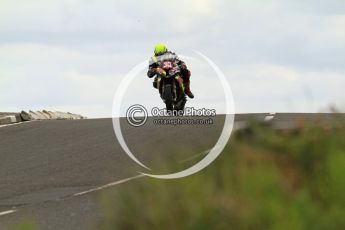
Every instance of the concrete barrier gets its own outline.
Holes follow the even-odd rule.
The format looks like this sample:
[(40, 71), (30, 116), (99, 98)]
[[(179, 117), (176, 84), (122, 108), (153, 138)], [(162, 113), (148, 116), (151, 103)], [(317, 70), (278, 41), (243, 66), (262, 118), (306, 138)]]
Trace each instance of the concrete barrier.
[(62, 112), (53, 112), (56, 117), (57, 115), (58, 119), (76, 120), (77, 119), (84, 119), (86, 118), (80, 115), (67, 112), (68, 113)]
[(47, 120), (51, 118), (44, 113), (40, 111), (39, 111), (34, 112), (38, 115), (40, 120)]
[(33, 120), (33, 119), (31, 115), (25, 111), (21, 111), (20, 116), (23, 121), (28, 121)]
[(47, 116), (48, 116), (49, 119), (54, 120), (58, 118), (51, 112), (46, 110), (45, 110), (41, 111)]
[(82, 116), (77, 114), (70, 113), (68, 112), (69, 115), (72, 116), (72, 119), (84, 119), (86, 118)]
[(57, 116), (57, 119), (61, 120), (65, 120), (69, 118), (62, 112), (54, 111), (56, 112), (52, 112)]
[(86, 119), (86, 117), (68, 112), (67, 113), (63, 112), (56, 111), (54, 112), (45, 110), (39, 111), (35, 111), (29, 110), (28, 112), (24, 111), (22, 111), (19, 113), (1, 113), (0, 111), (0, 125), (15, 123), (24, 121), (45, 120), (69, 120)]
[(33, 111), (29, 110), (29, 113), (32, 118), (32, 120), (40, 120), (40, 116)]
[(17, 123), (17, 119), (15, 115), (10, 115), (6, 116), (0, 117), (0, 125), (5, 125), (15, 123)]

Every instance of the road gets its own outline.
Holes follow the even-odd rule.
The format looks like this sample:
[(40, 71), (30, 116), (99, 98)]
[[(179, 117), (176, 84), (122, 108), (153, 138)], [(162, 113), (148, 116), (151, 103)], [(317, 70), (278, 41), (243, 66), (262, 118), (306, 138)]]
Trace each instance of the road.
[[(6, 229), (10, 226), (28, 220), (35, 222), (40, 229), (66, 230), (71, 229), (92, 229), (102, 218), (102, 213), (98, 203), (98, 197), (100, 192), (105, 189), (114, 189), (127, 183), (135, 183), (135, 179), (140, 181), (139, 172), (144, 170), (132, 161), (125, 153), (117, 142), (113, 129), (111, 119), (89, 119), (91, 120), (45, 121), (28, 122), (0, 128), (0, 229)], [(156, 164), (158, 159), (168, 162), (175, 161), (174, 169), (178, 167), (184, 168), (198, 160), (206, 150), (211, 148), (217, 140), (222, 128), (224, 116), (214, 118), (214, 125), (174, 126), (164, 126), (154, 125), (150, 120), (142, 127), (136, 128), (128, 125), (125, 119), (121, 121), (122, 130), (126, 141), (129, 147), (143, 163), (147, 165), (156, 173), (171, 172), (169, 165)], [(279, 114), (275, 115), (265, 114), (243, 114), (235, 116), (236, 124), (253, 119), (260, 120), (271, 120), (277, 122), (281, 121), (285, 125), (298, 117), (308, 119), (315, 115), (305, 114)], [(324, 114), (322, 118), (329, 119), (330, 115)]]

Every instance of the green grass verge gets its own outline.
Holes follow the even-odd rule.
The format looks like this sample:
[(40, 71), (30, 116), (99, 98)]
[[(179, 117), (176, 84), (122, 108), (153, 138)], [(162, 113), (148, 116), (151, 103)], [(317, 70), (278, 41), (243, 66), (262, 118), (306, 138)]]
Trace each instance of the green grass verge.
[(104, 209), (104, 219), (95, 229), (205, 229), (290, 229), (345, 229), (345, 123), (340, 120), (331, 124), (313, 123), (300, 124), (298, 128), (288, 131), (276, 131), (265, 125), (253, 124), (248, 128), (235, 134), (222, 154), (214, 163), (200, 173), (186, 178), (168, 181), (145, 178), (104, 193), (101, 197), (101, 202)]

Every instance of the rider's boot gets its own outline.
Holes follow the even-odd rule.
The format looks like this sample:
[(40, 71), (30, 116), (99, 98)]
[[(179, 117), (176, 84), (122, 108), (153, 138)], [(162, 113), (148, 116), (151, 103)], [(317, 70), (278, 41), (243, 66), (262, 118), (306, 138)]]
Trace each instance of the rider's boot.
[(190, 98), (194, 98), (194, 94), (191, 92), (190, 87), (190, 82), (189, 81), (185, 83), (185, 94)]

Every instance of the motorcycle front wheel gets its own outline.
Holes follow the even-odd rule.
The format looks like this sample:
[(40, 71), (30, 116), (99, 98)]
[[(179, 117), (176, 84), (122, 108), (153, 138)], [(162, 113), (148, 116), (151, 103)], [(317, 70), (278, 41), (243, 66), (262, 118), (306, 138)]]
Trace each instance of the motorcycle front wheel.
[(170, 84), (165, 84), (164, 86), (163, 97), (166, 105), (166, 109), (169, 111), (172, 111), (173, 109), (173, 98), (172, 85)]

